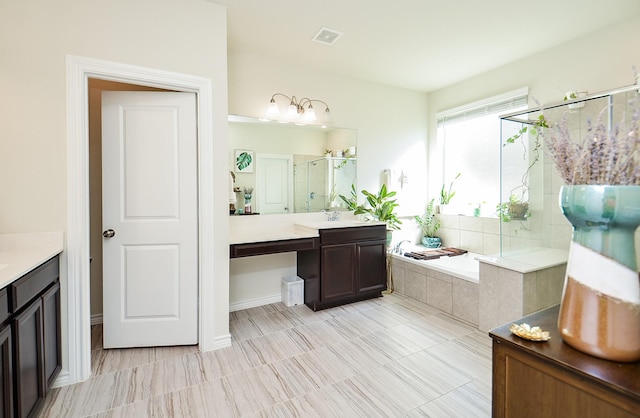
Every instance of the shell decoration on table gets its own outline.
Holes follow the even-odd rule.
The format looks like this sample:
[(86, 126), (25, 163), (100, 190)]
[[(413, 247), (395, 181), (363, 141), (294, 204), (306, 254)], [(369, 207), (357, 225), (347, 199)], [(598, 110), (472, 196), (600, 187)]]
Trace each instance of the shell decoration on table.
[(523, 323), (519, 325), (514, 323), (510, 325), (509, 330), (514, 334), (522, 338), (532, 341), (547, 341), (551, 338), (548, 331), (542, 331), (540, 327), (536, 326), (530, 326), (529, 324)]

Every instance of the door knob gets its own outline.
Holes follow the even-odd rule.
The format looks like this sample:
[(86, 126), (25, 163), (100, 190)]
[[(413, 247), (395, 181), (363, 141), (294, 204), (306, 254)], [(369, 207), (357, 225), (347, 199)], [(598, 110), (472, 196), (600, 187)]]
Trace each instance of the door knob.
[(108, 238), (110, 238), (114, 236), (115, 235), (115, 231), (112, 229), (108, 229), (104, 231), (103, 232), (103, 237)]

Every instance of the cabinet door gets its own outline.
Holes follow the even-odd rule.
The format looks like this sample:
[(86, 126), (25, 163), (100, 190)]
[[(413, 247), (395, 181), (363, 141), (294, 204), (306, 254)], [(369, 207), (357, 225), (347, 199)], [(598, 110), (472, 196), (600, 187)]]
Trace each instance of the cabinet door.
[(321, 301), (351, 296), (355, 295), (357, 291), (356, 282), (356, 244), (342, 244), (340, 245), (326, 245), (321, 247)]
[(43, 327), (44, 367), (46, 392), (48, 392), (53, 382), (57, 376), (61, 368), (61, 333), (60, 310), (60, 285), (58, 281), (56, 284), (49, 289), (42, 295), (43, 317)]
[(11, 327), (7, 325), (0, 333), (0, 367), (2, 371), (2, 375), (0, 379), (0, 417), (5, 418), (13, 417), (13, 387), (12, 346)]
[(16, 402), (15, 406), (18, 417), (26, 417), (33, 413), (44, 399), (45, 393), (43, 360), (43, 326), (42, 303), (40, 297), (25, 310), (14, 318), (13, 327), (15, 348), (14, 352), (15, 362), (15, 396)]
[(373, 242), (357, 243), (358, 273), (358, 292), (362, 292), (378, 290), (382, 291), (386, 289), (387, 278), (386, 263), (386, 246), (385, 241), (371, 241)]

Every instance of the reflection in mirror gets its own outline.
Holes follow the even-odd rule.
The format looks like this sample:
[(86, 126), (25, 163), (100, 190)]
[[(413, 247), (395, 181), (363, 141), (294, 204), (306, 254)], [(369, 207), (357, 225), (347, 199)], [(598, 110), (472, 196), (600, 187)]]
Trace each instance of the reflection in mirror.
[[(236, 208), (243, 208), (245, 202), (243, 188), (254, 188), (251, 200), (253, 213), (294, 213), (344, 209), (346, 206), (339, 195), (350, 196), (352, 185), (356, 186), (356, 131), (352, 129), (306, 125), (284, 124), (271, 121), (265, 122), (253, 118), (229, 115), (229, 169), (235, 174)], [(239, 167), (236, 163), (236, 156), (244, 152), (253, 156), (253, 165), (247, 166), (245, 159)]]

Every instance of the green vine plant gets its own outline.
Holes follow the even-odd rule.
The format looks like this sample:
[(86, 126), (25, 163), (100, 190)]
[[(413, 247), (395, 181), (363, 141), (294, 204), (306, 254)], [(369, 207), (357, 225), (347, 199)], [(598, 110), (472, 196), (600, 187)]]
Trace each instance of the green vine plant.
[(531, 170), (540, 159), (543, 146), (542, 139), (542, 129), (551, 127), (543, 115), (539, 115), (537, 119), (531, 121), (523, 122), (521, 128), (512, 136), (506, 139), (503, 147), (518, 142), (522, 145), (523, 151), (523, 159), (527, 159), (527, 145), (525, 142), (525, 134), (528, 134), (536, 138), (530, 151), (533, 157), (530, 162), (521, 179), (521, 184), (513, 188), (510, 192), (509, 202), (503, 202), (497, 205), (496, 212), (498, 216), (502, 221), (507, 222), (511, 221), (513, 217), (508, 212), (509, 207), (516, 205), (526, 205), (526, 215), (522, 218), (518, 217), (520, 221), (526, 219), (530, 214), (528, 207), (529, 176)]

